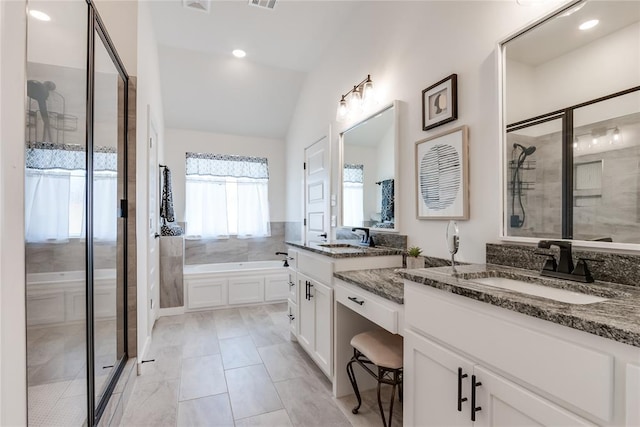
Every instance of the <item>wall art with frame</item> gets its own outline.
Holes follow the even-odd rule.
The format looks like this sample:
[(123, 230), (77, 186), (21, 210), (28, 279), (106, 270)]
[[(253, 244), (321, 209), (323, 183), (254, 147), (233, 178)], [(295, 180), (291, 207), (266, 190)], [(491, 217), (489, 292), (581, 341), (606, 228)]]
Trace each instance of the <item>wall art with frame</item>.
[(458, 112), (457, 103), (457, 74), (453, 74), (423, 90), (422, 95), (423, 130), (426, 131), (457, 119)]
[(469, 219), (468, 150), (468, 126), (462, 126), (455, 129), (415, 142), (416, 176), (416, 211), (418, 219), (465, 220)]

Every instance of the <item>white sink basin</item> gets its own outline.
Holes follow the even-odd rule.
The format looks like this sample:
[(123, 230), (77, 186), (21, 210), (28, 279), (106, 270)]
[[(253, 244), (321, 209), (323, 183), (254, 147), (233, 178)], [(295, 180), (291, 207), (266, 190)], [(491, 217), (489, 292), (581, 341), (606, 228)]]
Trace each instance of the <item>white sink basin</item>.
[(550, 299), (561, 302), (573, 304), (589, 304), (606, 301), (607, 298), (580, 293), (564, 289), (555, 288), (528, 282), (498, 277), (488, 277), (486, 278), (471, 279), (473, 282), (503, 289), (511, 290), (526, 294)]

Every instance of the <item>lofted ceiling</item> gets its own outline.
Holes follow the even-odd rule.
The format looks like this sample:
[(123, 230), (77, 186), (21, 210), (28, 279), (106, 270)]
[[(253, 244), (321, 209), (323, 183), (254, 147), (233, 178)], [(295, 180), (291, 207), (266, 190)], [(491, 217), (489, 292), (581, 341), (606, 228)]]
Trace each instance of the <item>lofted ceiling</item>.
[[(279, 0), (273, 10), (250, 6), (246, 0), (211, 1), (209, 14), (183, 7), (181, 0), (151, 1), (152, 18), (159, 45), (159, 61), (166, 126), (211, 132), (284, 139), (306, 74), (316, 65), (332, 39), (339, 35), (350, 16), (355, 12), (358, 2), (308, 0), (302, 1)], [(244, 49), (248, 55), (242, 59), (235, 58), (230, 52), (235, 49)]]

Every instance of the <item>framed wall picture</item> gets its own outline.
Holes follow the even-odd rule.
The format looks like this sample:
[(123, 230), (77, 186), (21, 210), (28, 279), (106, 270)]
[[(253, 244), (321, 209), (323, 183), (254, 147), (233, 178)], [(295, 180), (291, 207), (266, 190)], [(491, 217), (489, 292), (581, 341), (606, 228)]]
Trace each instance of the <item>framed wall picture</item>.
[(463, 126), (438, 135), (415, 142), (416, 176), (416, 197), (417, 219), (465, 220), (469, 219), (468, 170), (468, 126)]
[(423, 131), (426, 131), (446, 123), (456, 120), (458, 115), (457, 102), (457, 74), (453, 74), (425, 89), (422, 92)]

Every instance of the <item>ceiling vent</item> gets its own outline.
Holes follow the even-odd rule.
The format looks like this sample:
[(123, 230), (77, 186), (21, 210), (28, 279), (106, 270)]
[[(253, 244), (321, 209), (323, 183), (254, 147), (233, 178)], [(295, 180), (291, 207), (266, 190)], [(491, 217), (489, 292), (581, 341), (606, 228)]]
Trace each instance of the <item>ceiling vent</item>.
[(276, 2), (276, 0), (249, 0), (249, 5), (250, 5), (262, 8), (270, 9), (274, 9)]
[(183, 0), (183, 6), (186, 8), (197, 10), (201, 12), (208, 13), (209, 13), (210, 9), (210, 0)]

